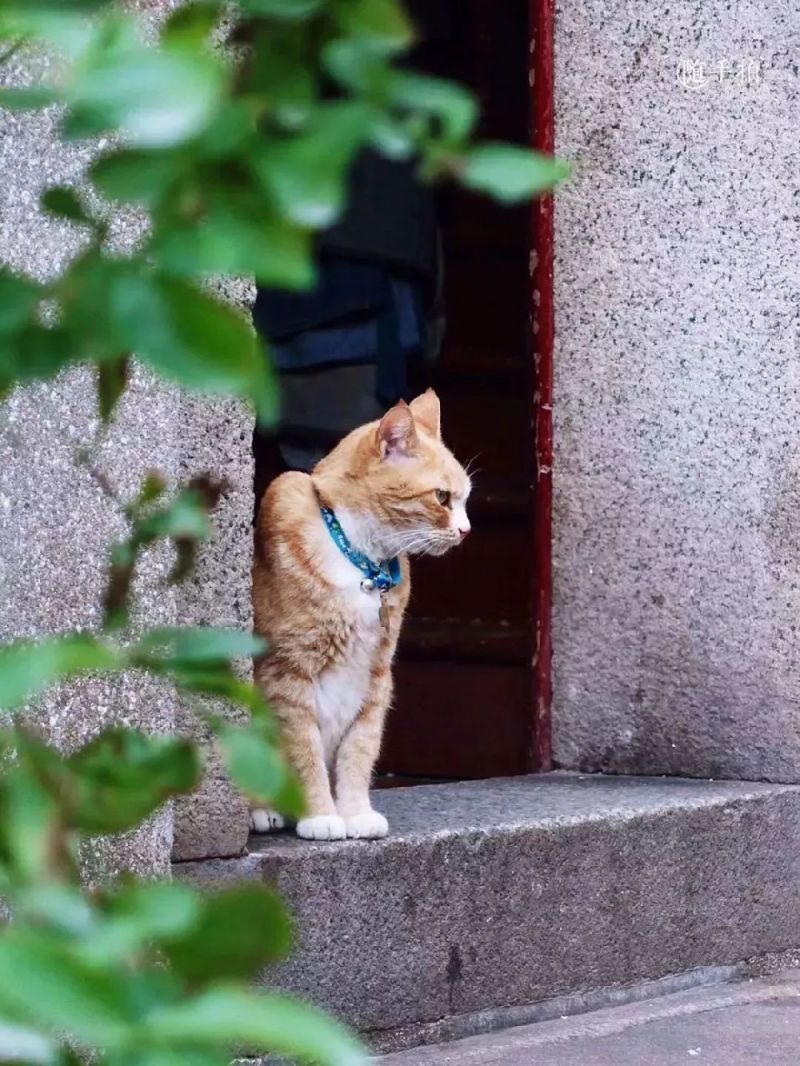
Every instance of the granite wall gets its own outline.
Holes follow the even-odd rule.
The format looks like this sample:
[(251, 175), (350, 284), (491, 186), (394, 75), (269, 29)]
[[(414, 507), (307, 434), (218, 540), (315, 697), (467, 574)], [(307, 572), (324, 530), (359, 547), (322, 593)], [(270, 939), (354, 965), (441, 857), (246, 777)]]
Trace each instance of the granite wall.
[(555, 756), (560, 765), (607, 771), (800, 781), (800, 258), (800, 12), (779, 0), (734, 4), (705, 0), (676, 5), (660, 0), (610, 5), (592, 0), (559, 0), (556, 21), (557, 151), (576, 160), (574, 177), (558, 194), (556, 210), (556, 379), (554, 693)]
[[(225, 477), (229, 487), (215, 515), (216, 538), (205, 548), (193, 579), (176, 590), (163, 583), (172, 560), (167, 549), (149, 552), (141, 567), (136, 625), (214, 624), (251, 628), (250, 586), (252, 491), (252, 418), (242, 404), (187, 397), (139, 368), (108, 432), (98, 438), (92, 371), (79, 367), (53, 381), (16, 391), (0, 408), (0, 639), (93, 628), (98, 624), (108, 545), (127, 529), (118, 502), (132, 494), (146, 468), (159, 468), (173, 483), (208, 469)], [(36, 208), (40, 189), (55, 183), (77, 184), (96, 148), (88, 144), (60, 145), (56, 135), (57, 115), (52, 111), (27, 114), (0, 112), (0, 262), (43, 279), (58, 272), (80, 246), (80, 234), (68, 225), (45, 217)], [(119, 842), (101, 841), (87, 861), (106, 873), (130, 866), (145, 872), (167, 870), (174, 844), (177, 858), (238, 854), (247, 840), (246, 806), (229, 785), (212, 753), (207, 778), (202, 790)], [(181, 703), (169, 687), (138, 676), (82, 681), (49, 693), (35, 710), (37, 719), (61, 746), (72, 749), (110, 722), (203, 735), (189, 706)], [(47, 60), (29, 57), (5, 62), (1, 76), (4, 84), (26, 84), (46, 73)], [(137, 239), (143, 222), (135, 212), (118, 212), (113, 221), (113, 238), (120, 248)], [(102, 478), (74, 460), (77, 448), (98, 440), (94, 464)], [(228, 293), (234, 301), (247, 302), (249, 286), (232, 284)], [(150, 20), (175, 4), (161, 1), (147, 6)]]

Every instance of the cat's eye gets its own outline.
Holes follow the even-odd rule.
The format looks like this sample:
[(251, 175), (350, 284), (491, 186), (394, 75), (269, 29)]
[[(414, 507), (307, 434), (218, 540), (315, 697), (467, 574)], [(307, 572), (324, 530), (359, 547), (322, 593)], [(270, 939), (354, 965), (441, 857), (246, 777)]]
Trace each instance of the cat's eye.
[(451, 502), (451, 492), (443, 489), (436, 489), (436, 499), (441, 505), (449, 507)]

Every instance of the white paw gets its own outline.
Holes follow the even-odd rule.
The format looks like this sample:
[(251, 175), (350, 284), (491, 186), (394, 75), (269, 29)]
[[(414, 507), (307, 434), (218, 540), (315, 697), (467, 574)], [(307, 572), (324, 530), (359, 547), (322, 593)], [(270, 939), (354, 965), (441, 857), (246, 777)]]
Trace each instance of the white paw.
[(385, 837), (388, 832), (388, 823), (386, 818), (377, 811), (370, 810), (363, 813), (345, 818), (346, 836), (350, 838), (374, 839)]
[(285, 828), (285, 820), (282, 815), (272, 810), (262, 809), (253, 809), (250, 813), (250, 825), (252, 830), (257, 833), (267, 833)]
[(320, 840), (338, 840), (343, 839), (347, 836), (344, 820), (337, 815), (320, 815), (301, 819), (297, 822), (296, 831), (297, 835), (305, 839)]

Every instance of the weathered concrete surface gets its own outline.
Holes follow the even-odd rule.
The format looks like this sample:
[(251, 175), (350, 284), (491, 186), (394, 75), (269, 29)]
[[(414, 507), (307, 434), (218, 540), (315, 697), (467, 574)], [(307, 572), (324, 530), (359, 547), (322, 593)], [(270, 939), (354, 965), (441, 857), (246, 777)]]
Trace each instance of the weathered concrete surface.
[[(214, 538), (200, 553), (192, 581), (178, 592), (178, 614), (183, 624), (227, 626), (252, 631), (251, 583), (253, 490), (252, 415), (242, 403), (232, 400), (209, 400), (186, 396), (181, 403), (179, 461), (184, 478), (206, 469), (225, 479), (227, 489), (214, 516)], [(175, 803), (174, 858), (182, 859), (238, 855), (245, 849), (249, 827), (249, 812), (246, 802), (229, 781), (211, 743), (211, 738), (189, 707), (179, 706), (178, 727), (204, 741), (208, 760), (204, 782), (197, 792)], [(227, 715), (236, 716), (234, 709), (219, 706)], [(241, 665), (244, 673), (251, 673), (251, 663)]]
[[(800, 781), (800, 521), (800, 412), (798, 314), (800, 220), (797, 209), (800, 18), (781, 0), (731, 5), (723, 0), (616, 5), (559, 0), (556, 21), (556, 136), (558, 153), (577, 160), (573, 177), (556, 195), (556, 293), (554, 727), (556, 759), (564, 766), (624, 773), (658, 773)], [(678, 79), (682, 60), (702, 60), (706, 85), (685, 88)], [(760, 63), (760, 82), (748, 85), (746, 64), (737, 80), (737, 62)]]
[[(93, 441), (98, 429), (92, 374), (78, 369), (55, 381), (18, 391), (0, 408), (0, 635), (4, 639), (92, 628), (98, 624), (107, 552), (110, 542), (126, 532), (121, 511), (85, 466), (75, 464), (75, 450)], [(51, 108), (46, 113), (14, 114), (0, 111), (0, 259), (11, 267), (43, 279), (57, 274), (80, 247), (80, 235), (72, 227), (42, 216), (36, 207), (40, 191), (49, 184), (78, 182), (92, 154), (87, 144), (64, 146), (56, 140), (56, 116)], [(138, 679), (91, 680), (48, 693), (35, 710), (36, 719), (57, 742), (68, 749), (79, 745), (105, 725), (117, 721), (164, 730), (175, 724), (175, 698), (161, 686)], [(97, 465), (123, 499), (132, 493), (143, 470), (155, 466), (174, 476), (177, 470), (174, 447), (163, 429), (176, 423), (177, 395), (171, 390), (161, 390), (149, 376), (137, 373), (136, 382), (121, 405), (113, 429), (99, 450)], [(126, 866), (145, 872), (168, 869), (172, 832), (172, 813), (167, 809), (146, 826), (113, 845), (108, 841), (90, 858), (111, 873)], [(157, 587), (169, 564), (163, 552), (145, 561), (139, 593), (139, 621), (173, 625), (175, 619), (174, 594)], [(26, 83), (31, 70), (12, 61), (3, 68), (5, 83)], [(134, 240), (140, 229), (139, 220), (132, 217), (117, 224), (117, 240)], [(48, 67), (42, 58), (31, 62), (37, 73)]]
[[(92, 377), (87, 371), (75, 371), (57, 382), (15, 392), (0, 411), (0, 640), (88, 629), (98, 626), (108, 548), (113, 539), (125, 535), (125, 523), (119, 508), (85, 467), (77, 465), (73, 456), (80, 443), (90, 440), (95, 427)], [(98, 678), (49, 691), (31, 713), (38, 725), (64, 749), (76, 748), (105, 726), (117, 722), (164, 731), (174, 726), (176, 699), (166, 686), (139, 676), (126, 678)], [(157, 429), (159, 419), (173, 417), (174, 397), (160, 391), (151, 379), (139, 374), (98, 461), (108, 480), (123, 497), (132, 493), (139, 473), (149, 466), (174, 467), (174, 457), (165, 453)], [(108, 874), (130, 866), (144, 872), (167, 870), (172, 836), (172, 811), (165, 810), (146, 826), (113, 845), (107, 841), (95, 857)], [(164, 552), (156, 552), (143, 562), (137, 623), (175, 624), (174, 594), (161, 586), (169, 561)]]
[(674, 1066), (681, 1063), (697, 1063), (706, 1066), (796, 1066), (800, 1039), (800, 971), (791, 971), (775, 977), (712, 989), (692, 990), (638, 1004), (589, 1013), (580, 1016), (506, 1030), (435, 1047), (417, 1048), (376, 1059), (383, 1066), (622, 1066)]
[[(75, 450), (93, 441), (98, 433), (92, 374), (79, 368), (52, 381), (16, 392), (0, 409), (0, 639), (96, 627), (108, 546), (127, 529), (120, 509), (87, 467), (75, 465)], [(208, 469), (226, 477), (230, 487), (215, 516), (216, 538), (205, 550), (195, 577), (176, 591), (163, 584), (171, 562), (168, 550), (154, 551), (144, 558), (138, 592), (137, 626), (206, 623), (250, 628), (250, 569), (252, 497), (252, 418), (242, 404), (192, 399), (138, 369), (111, 427), (97, 449), (95, 464), (121, 499), (131, 496), (146, 468), (159, 468), (172, 483)], [(78, 184), (97, 146), (85, 143), (64, 145), (57, 140), (57, 114), (52, 110), (27, 114), (0, 112), (0, 262), (41, 279), (57, 274), (80, 247), (80, 233), (68, 225), (45, 217), (37, 210), (38, 194), (50, 184)], [(60, 745), (74, 748), (108, 723), (119, 721), (156, 730), (200, 730), (188, 711), (168, 688), (140, 677), (82, 682), (48, 694), (36, 709), (37, 718)], [(178, 855), (240, 854), (247, 838), (247, 812), (212, 758), (209, 779), (200, 793), (181, 805), (176, 817)], [(173, 811), (164, 809), (151, 823), (122, 840), (100, 842), (89, 860), (90, 867), (112, 873), (127, 866), (148, 873), (168, 870), (173, 836)], [(30, 56), (3, 64), (4, 84), (26, 84), (48, 73), (47, 58)], [(142, 233), (142, 218), (132, 211), (119, 211), (112, 220), (113, 240), (122, 249)], [(229, 285), (231, 298), (246, 301), (247, 285)], [(161, 3), (148, 6), (151, 21), (175, 4)]]
[(800, 790), (791, 786), (557, 775), (391, 790), (377, 794), (374, 803), (390, 817), (391, 835), (386, 841), (312, 844), (286, 836), (253, 838), (247, 859), (177, 865), (179, 874), (209, 885), (244, 878), (275, 882), (297, 917), (299, 946), (289, 962), (270, 979), (316, 1001), (365, 1031), (384, 1049), (462, 1033), (464, 1016), (479, 1025), (482, 1012), (505, 1012), (506, 1020), (527, 1021), (527, 1006), (553, 997), (650, 980), (707, 966), (729, 965), (754, 955), (800, 944)]

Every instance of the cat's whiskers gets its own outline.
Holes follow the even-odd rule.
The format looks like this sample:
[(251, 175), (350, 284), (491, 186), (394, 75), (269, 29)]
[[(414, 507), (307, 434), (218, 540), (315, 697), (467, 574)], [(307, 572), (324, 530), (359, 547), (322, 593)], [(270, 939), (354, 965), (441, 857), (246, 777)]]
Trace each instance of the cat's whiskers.
[(414, 552), (419, 548), (425, 547), (430, 544), (431, 538), (431, 531), (423, 530), (415, 530), (402, 533), (396, 534), (392, 544), (392, 551), (396, 554)]
[(427, 538), (422, 538), (400, 545), (393, 545), (393, 552), (395, 555), (406, 554), (419, 554), (419, 551), (427, 546), (428, 542)]
[(402, 531), (394, 535), (393, 540), (395, 545), (403, 546), (410, 543), (428, 539), (429, 535), (427, 530), (418, 530)]
[(482, 468), (475, 467), (474, 464), (482, 455), (479, 451), (464, 464), (464, 469), (467, 475), (471, 479), (482, 473)]
[(393, 548), (396, 553), (412, 553), (419, 557), (430, 555), (441, 554), (458, 543), (458, 539), (454, 536), (435, 529), (413, 531), (406, 534), (406, 538), (395, 542)]

